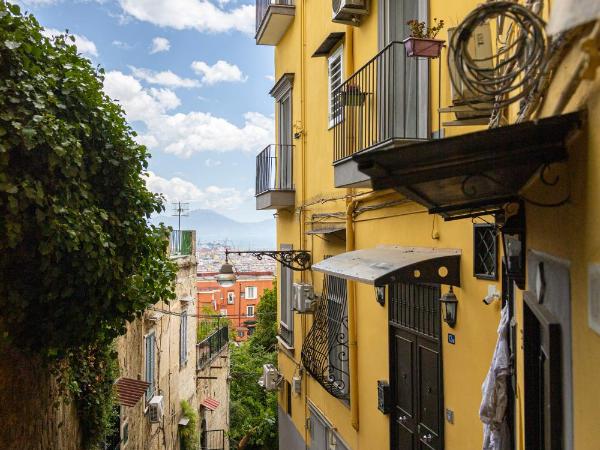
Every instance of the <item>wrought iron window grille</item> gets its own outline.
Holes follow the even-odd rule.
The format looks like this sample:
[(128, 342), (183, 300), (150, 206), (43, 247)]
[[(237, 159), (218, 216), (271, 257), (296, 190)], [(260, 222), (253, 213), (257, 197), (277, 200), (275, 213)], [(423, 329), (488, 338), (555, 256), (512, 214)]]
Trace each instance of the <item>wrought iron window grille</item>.
[(498, 263), (497, 240), (498, 230), (496, 224), (482, 223), (476, 223), (473, 225), (474, 241), (474, 276), (479, 279), (498, 280)]
[(301, 357), (302, 363), (308, 372), (334, 397), (345, 400), (349, 400), (349, 360), (348, 337), (347, 292), (346, 280), (335, 276), (325, 275), (322, 294), (316, 305), (313, 324), (304, 342)]

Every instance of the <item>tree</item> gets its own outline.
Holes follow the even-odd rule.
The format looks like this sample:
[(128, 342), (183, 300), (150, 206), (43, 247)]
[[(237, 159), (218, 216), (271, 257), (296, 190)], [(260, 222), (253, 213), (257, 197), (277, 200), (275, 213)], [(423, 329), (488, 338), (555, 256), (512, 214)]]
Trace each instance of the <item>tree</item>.
[(135, 141), (135, 134), (125, 121), (123, 109), (103, 92), (103, 69), (93, 67), (90, 61), (78, 55), (73, 36), (65, 35), (51, 40), (43, 36), (43, 29), (32, 15), (21, 15), (19, 7), (0, 0), (0, 189), (0, 346), (8, 345), (50, 364), (59, 375), (61, 386), (70, 391), (76, 400), (86, 447), (98, 447), (111, 421), (114, 378), (118, 368), (112, 340), (125, 331), (126, 322), (140, 315), (150, 304), (174, 298), (173, 283), (176, 269), (167, 256), (168, 229), (148, 224), (151, 214), (163, 211), (163, 199), (147, 190), (145, 179), (149, 152)]
[(231, 381), (230, 404), (231, 416), (230, 437), (233, 442), (238, 443), (237, 449), (256, 450), (274, 450), (278, 449), (277, 410), (277, 398), (276, 393), (266, 391), (258, 385), (258, 381), (263, 371), (263, 364), (276, 364), (277, 357), (276, 350), (276, 344), (277, 322), (276, 318), (277, 298), (276, 289), (265, 291), (258, 305), (256, 330), (247, 343), (231, 347)]

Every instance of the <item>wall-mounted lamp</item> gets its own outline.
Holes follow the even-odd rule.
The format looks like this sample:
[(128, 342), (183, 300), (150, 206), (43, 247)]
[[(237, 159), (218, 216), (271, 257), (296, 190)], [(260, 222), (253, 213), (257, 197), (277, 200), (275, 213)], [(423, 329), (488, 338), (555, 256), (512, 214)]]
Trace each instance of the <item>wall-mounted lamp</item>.
[(385, 306), (385, 286), (375, 286), (375, 290), (376, 300), (381, 306)]
[(447, 323), (449, 327), (454, 328), (457, 320), (457, 313), (458, 301), (456, 296), (453, 291), (453, 287), (450, 285), (450, 290), (441, 297), (440, 302), (442, 304), (442, 308), (443, 320)]
[(237, 277), (233, 269), (233, 266), (229, 263), (228, 259), (228, 255), (226, 252), (226, 258), (225, 262), (221, 267), (219, 273), (215, 277), (218, 284), (222, 287), (230, 287), (234, 285), (237, 279)]

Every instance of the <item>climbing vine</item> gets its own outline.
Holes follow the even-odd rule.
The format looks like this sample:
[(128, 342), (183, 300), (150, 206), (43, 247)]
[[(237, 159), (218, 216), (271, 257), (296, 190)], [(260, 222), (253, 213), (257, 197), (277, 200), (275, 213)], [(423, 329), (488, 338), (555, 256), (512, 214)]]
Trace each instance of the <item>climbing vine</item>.
[(199, 448), (199, 439), (198, 422), (199, 418), (198, 413), (186, 400), (181, 401), (182, 416), (188, 420), (187, 424), (180, 427), (180, 437), (183, 449), (188, 450), (194, 450)]
[(145, 147), (135, 142), (135, 133), (125, 121), (122, 108), (103, 92), (103, 70), (77, 54), (73, 37), (68, 35), (50, 39), (43, 36), (41, 27), (32, 15), (22, 14), (18, 6), (0, 0), (0, 343), (33, 354), (41, 355), (61, 373), (61, 384), (74, 394), (90, 447), (103, 432), (102, 426), (112, 405), (112, 383), (117, 375), (113, 345), (114, 338), (124, 333), (126, 322), (137, 317), (150, 305), (162, 300), (172, 299), (175, 268), (166, 255), (168, 229), (148, 224), (149, 216), (163, 210), (162, 198), (146, 189), (145, 176), (149, 154)]

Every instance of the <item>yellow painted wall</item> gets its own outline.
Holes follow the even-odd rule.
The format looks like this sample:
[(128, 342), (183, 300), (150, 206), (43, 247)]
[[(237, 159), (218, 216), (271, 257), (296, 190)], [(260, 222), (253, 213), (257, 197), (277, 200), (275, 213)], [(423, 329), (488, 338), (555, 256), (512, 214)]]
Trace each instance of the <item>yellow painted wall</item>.
[[(346, 211), (345, 194), (354, 192), (333, 188), (333, 136), (327, 125), (327, 57), (311, 58), (312, 54), (330, 32), (344, 31), (353, 36), (353, 46), (346, 42), (345, 72), (347, 77), (377, 53), (377, 0), (371, 1), (371, 13), (361, 26), (348, 30), (346, 26), (332, 23), (330, 1), (297, 0), (295, 19), (275, 51), (276, 79), (288, 71), (295, 74), (293, 90), (293, 120), (295, 131), (302, 131), (302, 138), (295, 140), (294, 177), (296, 192), (296, 209), (278, 211), (277, 229), (278, 243), (311, 250), (314, 264), (329, 255), (345, 252), (344, 241), (304, 235), (313, 214)], [(482, 427), (478, 417), (481, 389), (493, 353), (500, 312), (499, 302), (487, 307), (482, 301), (490, 284), (500, 284), (474, 279), (473, 274), (473, 233), (471, 220), (447, 222), (428, 214), (420, 205), (408, 203), (360, 214), (355, 223), (356, 249), (368, 248), (383, 244), (458, 248), (462, 250), (461, 269), (462, 287), (455, 290), (459, 303), (458, 323), (454, 330), (456, 345), (447, 344), (448, 329), (445, 324), (442, 332), (445, 407), (454, 410), (454, 424), (445, 423), (445, 449), (450, 450), (477, 450), (481, 448)], [(587, 263), (600, 261), (600, 189), (600, 129), (592, 124), (572, 152), (569, 166), (572, 176), (572, 204), (559, 210), (528, 207), (528, 246), (572, 260), (573, 337), (575, 449), (598, 449), (596, 405), (600, 404), (600, 390), (588, 388), (600, 377), (600, 338), (587, 327)], [(293, 422), (300, 434), (309, 440), (306, 424), (308, 399), (319, 408), (353, 450), (389, 449), (389, 418), (377, 410), (377, 380), (389, 380), (387, 309), (376, 304), (373, 287), (357, 284), (359, 411), (360, 427), (358, 433), (351, 425), (350, 407), (334, 398), (305, 372), (303, 377), (302, 394), (292, 398)], [(293, 353), (280, 351), (278, 360), (281, 373), (289, 381), (299, 371), (302, 342), (312, 323), (312, 316), (295, 314), (295, 349)], [(430, 17), (444, 18), (448, 27), (457, 25), (479, 2), (475, 0), (430, 0)], [(589, 107), (591, 124), (597, 123), (600, 112), (598, 84), (587, 83), (577, 94), (569, 109), (585, 104)], [(579, 54), (577, 49), (565, 63), (551, 89), (552, 96), (563, 88)], [(431, 65), (432, 130), (437, 128), (437, 60)], [(295, 273), (296, 280), (313, 282), (316, 292), (321, 292), (322, 276), (315, 272)], [(442, 71), (442, 107), (450, 103), (448, 72), (445, 66)], [(446, 128), (446, 136), (474, 131), (474, 127)], [(519, 395), (523, 393), (521, 348), (518, 344)], [(516, 319), (521, 330), (522, 296), (517, 294)], [(523, 421), (522, 416), (516, 425), (519, 434)], [(439, 233), (439, 239), (432, 239), (432, 229)], [(402, 199), (397, 193), (385, 199)], [(523, 449), (519, 435), (516, 448)], [(440, 37), (447, 38), (444, 29)], [(286, 402), (281, 393), (280, 403)], [(353, 68), (346, 63), (353, 60)]]

